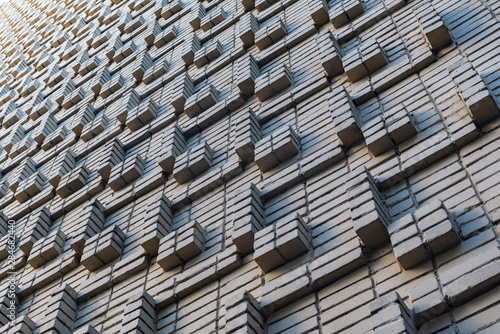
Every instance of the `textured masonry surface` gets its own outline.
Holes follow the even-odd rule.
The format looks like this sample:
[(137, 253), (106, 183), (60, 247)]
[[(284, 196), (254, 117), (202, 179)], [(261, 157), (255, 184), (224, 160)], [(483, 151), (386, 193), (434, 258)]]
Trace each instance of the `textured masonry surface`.
[[(500, 333), (500, 70), (500, 1), (486, 0), (13, 0), (0, 6), (0, 333), (269, 333), (443, 333)], [(11, 270), (17, 275), (15, 296), (7, 295)], [(13, 323), (6, 317), (11, 300), (18, 312)], [(9, 237), (8, 220), (14, 221), (15, 239)], [(17, 245), (9, 258), (9, 244)]]

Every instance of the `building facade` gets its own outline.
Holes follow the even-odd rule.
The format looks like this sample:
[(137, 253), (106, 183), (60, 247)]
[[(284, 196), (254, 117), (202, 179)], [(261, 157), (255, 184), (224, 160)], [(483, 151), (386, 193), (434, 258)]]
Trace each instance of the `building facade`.
[(0, 333), (325, 333), (500, 333), (500, 116), (500, 1), (491, 0), (195, 0), (12, 0), (0, 6)]

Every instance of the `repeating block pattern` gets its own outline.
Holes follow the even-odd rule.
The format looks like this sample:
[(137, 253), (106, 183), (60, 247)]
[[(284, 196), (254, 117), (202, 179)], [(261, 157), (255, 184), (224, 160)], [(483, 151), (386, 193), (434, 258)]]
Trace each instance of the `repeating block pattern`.
[(233, 228), (232, 241), (241, 252), (245, 254), (253, 250), (255, 234), (265, 226), (265, 207), (259, 196), (259, 191), (254, 183), (250, 183), (235, 191), (234, 202)]
[(437, 200), (429, 203), (418, 209), (414, 215), (407, 215), (392, 224), (388, 227), (389, 233), (396, 257), (403, 268), (408, 269), (425, 260), (434, 255), (441, 253), (449, 248), (458, 244), (461, 240), (455, 223), (449, 212), (441, 201)]
[(70, 235), (71, 239), (70, 244), (72, 249), (76, 252), (81, 255), (87, 240), (102, 231), (105, 221), (105, 207), (96, 199), (95, 199), (79, 213), (74, 225), (74, 232)]
[(47, 207), (43, 207), (41, 210), (36, 213), (34, 213), (29, 217), (23, 232), (23, 236), (21, 239), (18, 247), (25, 255), (29, 256), (34, 244), (39, 240), (46, 237), (49, 232), (51, 226), (50, 211)]
[(88, 168), (84, 165), (81, 165), (63, 176), (60, 180), (56, 190), (57, 194), (62, 197), (65, 198), (84, 187), (85, 184), (90, 172)]
[(250, 107), (248, 110), (241, 115), (238, 119), (236, 123), (235, 138), (235, 150), (240, 159), (245, 162), (253, 161), (255, 154), (255, 147), (257, 143), (261, 140), (262, 134), (262, 130), (258, 118), (254, 112)]
[(329, 15), (331, 22), (334, 26), (337, 29), (349, 22), (352, 21), (364, 13), (365, 9), (362, 1), (356, 0), (343, 0), (338, 4), (330, 10)]
[(141, 228), (140, 239), (140, 243), (143, 249), (151, 256), (157, 255), (161, 240), (167, 235), (171, 233), (171, 227), (174, 219), (170, 201), (164, 194), (160, 194), (153, 197), (148, 201), (143, 225)]
[(329, 107), (337, 135), (342, 142), (344, 146), (349, 147), (364, 137), (360, 129), (362, 128), (362, 122), (358, 110), (349, 94), (343, 86), (333, 91), (330, 96), (329, 103)]
[(165, 130), (162, 135), (162, 144), (161, 155), (158, 162), (161, 167), (165, 172), (170, 173), (173, 171), (176, 159), (185, 152), (186, 144), (184, 135), (181, 129), (177, 123), (170, 128)]
[(365, 124), (362, 129), (366, 144), (368, 148), (375, 156), (379, 155), (411, 138), (417, 134), (417, 130), (411, 116), (403, 104), (386, 111), (383, 116), (378, 116)]
[(346, 333), (499, 333), (497, 314), (500, 278), (498, 168), (498, 5), (495, 1), (315, 0), (222, 0), (218, 1), (116, 0), (100, 2), (84, 0), (14, 0), (0, 7), (0, 288), (8, 292), (12, 270), (18, 278), (14, 299), (18, 313), (12, 323), (5, 317), (9, 296), (0, 295), (0, 332), (5, 333)]

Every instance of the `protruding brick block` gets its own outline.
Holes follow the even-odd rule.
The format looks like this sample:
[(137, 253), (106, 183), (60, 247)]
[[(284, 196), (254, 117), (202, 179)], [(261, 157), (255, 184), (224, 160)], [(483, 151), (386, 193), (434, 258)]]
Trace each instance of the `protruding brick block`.
[(239, 34), (240, 38), (246, 48), (252, 46), (255, 42), (255, 34), (259, 28), (259, 24), (257, 19), (252, 12), (248, 12), (240, 18), (239, 25)]
[(355, 231), (365, 245), (371, 248), (376, 248), (382, 245), (390, 239), (386, 228), (390, 222), (390, 217), (381, 195), (370, 172), (363, 166), (356, 169), (349, 173), (346, 185), (351, 212), (351, 216), (354, 223), (354, 227)]
[(160, 156), (158, 162), (161, 167), (165, 172), (170, 173), (173, 171), (175, 162), (178, 156), (185, 152), (186, 147), (186, 143), (183, 132), (179, 125), (176, 123), (171, 127), (165, 130), (162, 135), (162, 148)]
[[(332, 34), (330, 30), (324, 30), (316, 39), (318, 47), (320, 54), (321, 63), (323, 67), (330, 77), (334, 77), (343, 73), (344, 69), (342, 61), (342, 56), (343, 54), (340, 47)], [(310, 0), (318, 3), (323, 0)]]
[(389, 63), (384, 51), (379, 44), (376, 39), (372, 38), (364, 42), (360, 47), (347, 54), (343, 59), (343, 63), (346, 74), (351, 82), (353, 83), (378, 70)]
[(168, 69), (170, 65), (168, 61), (166, 59), (162, 61), (159, 61), (161, 62), (155, 64), (151, 67), (144, 73), (143, 80), (142, 80), (144, 84), (147, 84), (152, 82), (157, 79), (161, 78), (162, 76), (168, 72)]
[(116, 73), (116, 74), (112, 76), (110, 80), (103, 84), (99, 94), (100, 97), (104, 99), (119, 91), (120, 89), (124, 87), (126, 83), (126, 79), (119, 73)]
[(194, 32), (190, 34), (184, 39), (184, 44), (183, 44), (181, 57), (185, 64), (185, 65), (189, 66), (193, 63), (196, 52), (201, 48), (201, 43), (198, 35)]
[(0, 330), (5, 330), (4, 333), (28, 334), (32, 334), (35, 329), (36, 325), (35, 322), (32, 321), (28, 315), (23, 315), (18, 317), (12, 322), (9, 321), (8, 324), (3, 327), (0, 328)]
[(81, 259), (81, 264), (89, 271), (94, 271), (119, 257), (121, 253), (122, 245), (125, 239), (125, 235), (119, 227), (118, 225), (114, 225), (88, 239), (86, 242)]
[(215, 105), (218, 99), (219, 92), (212, 84), (208, 84), (202, 88), (199, 92), (189, 97), (186, 101), (184, 111), (188, 117), (192, 118), (197, 116), (203, 111), (208, 109), (214, 105)]
[(40, 239), (34, 243), (27, 261), (32, 267), (36, 269), (41, 266), (59, 256), (62, 250), (63, 245), (65, 240), (65, 236), (64, 232), (60, 229), (55, 229), (44, 238)]
[(308, 226), (299, 214), (293, 214), (282, 219), (276, 223), (255, 233), (254, 250), (254, 259), (262, 270), (267, 273), (294, 259), (299, 256), (308, 252), (310, 248)]
[(203, 47), (196, 51), (194, 57), (194, 63), (198, 69), (214, 60), (219, 57), (222, 53), (222, 46), (218, 39), (214, 41), (210, 42)]
[(144, 74), (147, 70), (153, 66), (153, 59), (150, 54), (146, 51), (142, 51), (137, 57), (133, 65), (132, 75), (138, 82), (142, 81)]
[(448, 70), (459, 92), (462, 99), (466, 105), (470, 114), (479, 126), (483, 126), (499, 116), (500, 114), (500, 110), (494, 98), (480, 76), (472, 66), (472, 65), (466, 58), (448, 67)]
[(253, 160), (255, 155), (255, 146), (262, 137), (262, 132), (260, 124), (258, 118), (250, 107), (248, 110), (242, 113), (242, 115), (236, 120), (235, 133), (235, 150), (240, 159), (245, 162), (249, 162)]
[(108, 119), (104, 113), (100, 113), (90, 122), (85, 125), (80, 136), (80, 137), (84, 142), (88, 141), (102, 132), (103, 132), (106, 127), (108, 123)]
[(329, 106), (337, 134), (343, 145), (349, 147), (364, 137), (361, 131), (362, 125), (360, 116), (356, 107), (349, 94), (344, 87), (340, 87), (332, 91), (329, 100)]
[(251, 53), (249, 53), (238, 60), (238, 73), (237, 84), (240, 91), (244, 96), (250, 96), (254, 94), (255, 90), (255, 81), (260, 74), (260, 70), (256, 60)]
[(259, 49), (259, 50), (263, 50), (272, 44), (276, 42), (285, 36), (287, 32), (286, 30), (286, 26), (283, 21), (279, 18), (280, 19), (275, 20), (264, 27), (260, 28), (255, 34), (255, 43)]
[(244, 254), (246, 254), (252, 251), (254, 246), (254, 235), (265, 226), (265, 207), (259, 196), (259, 191), (253, 183), (249, 183), (241, 187), (236, 190), (234, 195), (233, 210), (233, 230), (232, 239), (238, 250)]
[(191, 9), (190, 15), (189, 18), (189, 22), (193, 29), (196, 30), (200, 28), (201, 20), (206, 14), (206, 10), (202, 3), (195, 3)]
[(364, 13), (365, 9), (362, 0), (344, 0), (330, 10), (329, 14), (331, 22), (336, 29), (340, 28), (344, 25), (352, 21)]
[(299, 151), (300, 144), (298, 136), (291, 126), (285, 126), (280, 128), (270, 135), (258, 141), (255, 146), (255, 162), (261, 171), (265, 172), (273, 168), (296, 155)]
[(204, 235), (205, 231), (201, 225), (195, 220), (170, 233), (160, 240), (160, 244), (158, 252), (157, 262), (165, 271), (187, 262), (202, 252), (204, 248), (205, 239)]
[(121, 124), (125, 126), (129, 112), (137, 108), (141, 102), (140, 94), (134, 89), (133, 89), (121, 99), (116, 102), (111, 106), (110, 111), (116, 114), (116, 117)]
[(54, 160), (52, 164), (48, 173), (48, 181), (53, 187), (57, 187), (62, 177), (67, 174), (71, 172), (71, 170), (76, 166), (75, 153), (71, 149), (67, 149), (57, 155)]
[(141, 176), (145, 165), (145, 161), (140, 154), (137, 153), (127, 158), (120, 164), (115, 165), (111, 170), (109, 179), (108, 184), (112, 190), (116, 192), (127, 185), (131, 183)]
[(155, 300), (145, 291), (136, 294), (129, 298), (126, 304), (120, 331), (121, 334), (136, 333), (151, 334), (156, 332), (156, 323)]
[(440, 199), (427, 204), (416, 210), (414, 215), (410, 214), (406, 215), (390, 225), (388, 229), (396, 257), (401, 266), (405, 269), (409, 269), (417, 264), (458, 244), (461, 240), (453, 218)]
[(258, 99), (262, 102), (292, 86), (293, 80), (292, 74), (289, 66), (284, 63), (275, 67), (269, 71), (259, 76), (255, 81), (255, 94)]
[(104, 146), (99, 153), (99, 160), (97, 168), (98, 173), (106, 182), (109, 178), (112, 168), (123, 161), (125, 156), (125, 153), (122, 142), (117, 138), (115, 138), (111, 141), (108, 141)]
[(34, 129), (32, 134), (33, 140), (35, 140), (38, 145), (42, 145), (42, 144), (47, 137), (57, 129), (57, 120), (52, 114), (48, 114), (44, 116), (43, 117), (39, 126)]
[(127, 115), (126, 126), (131, 132), (135, 131), (152, 121), (156, 116), (158, 112), (159, 107), (153, 99), (149, 99), (142, 102), (136, 107), (129, 111)]
[(203, 17), (200, 23), (201, 29), (205, 32), (216, 26), (218, 24), (224, 21), (227, 15), (225, 11), (222, 7), (217, 7), (209, 13)]
[(10, 153), (11, 150), (13, 146), (22, 140), (25, 136), (25, 130), (22, 125), (18, 123), (11, 129), (9, 135), (6, 136), (2, 141), (3, 148), (6, 152)]
[(73, 333), (74, 322), (76, 318), (78, 310), (78, 306), (76, 301), (77, 293), (70, 285), (65, 283), (53, 291), (45, 311), (45, 315), (38, 325), (39, 325), (40, 332), (47, 333), (57, 333), (66, 334)]
[(213, 151), (207, 142), (205, 142), (178, 156), (175, 162), (173, 172), (173, 176), (180, 184), (184, 183), (202, 173), (210, 168), (212, 159)]
[(436, 52), (452, 42), (451, 36), (439, 15), (430, 2), (431, 1), (423, 1), (412, 8), (413, 12), (418, 19), (421, 31), (430, 45), (431, 49)]
[(393, 291), (373, 301), (369, 304), (373, 329), (375, 334), (396, 333), (416, 333), (418, 332), (414, 323), (413, 322), (410, 311), (397, 292)]
[(103, 86), (104, 85), (111, 80), (111, 72), (110, 72), (108, 67), (102, 67), (104, 68), (100, 69), (94, 77), (90, 79), (89, 86), (88, 86), (90, 90), (95, 94), (93, 95), (99, 95)]
[(87, 240), (102, 231), (106, 219), (104, 213), (105, 209), (99, 200), (95, 199), (88, 204), (78, 215), (74, 223), (75, 227), (69, 237), (71, 237), (70, 244), (72, 248), (77, 254), (82, 255), (86, 241)]
[(20, 182), (28, 178), (36, 172), (36, 163), (31, 157), (27, 157), (20, 165), (13, 170), (9, 178), (9, 187), (11, 191), (15, 192)]
[[(161, 12), (158, 14), (166, 20), (168, 19), (179, 12), (183, 9), (185, 5), (183, 1), (179, 0), (176, 0), (169, 2), (161, 7)], [(157, 18), (159, 18), (158, 15), (157, 13)]]
[(69, 132), (67, 128), (63, 125), (48, 135), (44, 140), (41, 146), (42, 150), (47, 151), (63, 141), (66, 137), (68, 133)]
[(119, 49), (115, 52), (113, 59), (114, 63), (119, 63), (126, 58), (133, 55), (137, 50), (138, 52), (138, 47), (134, 42), (133, 40), (124, 45)]
[(448, 311), (449, 306), (441, 290), (437, 280), (435, 277), (431, 276), (409, 290), (409, 296), (411, 300), (414, 321), (415, 325), (419, 326), (424, 323), (431, 320), (441, 314)]
[(176, 26), (170, 26), (157, 35), (155, 39), (153, 44), (156, 48), (160, 48), (174, 40), (177, 36), (178, 32), (178, 30)]
[(402, 103), (384, 112), (384, 118), (387, 131), (392, 140), (398, 145), (411, 138), (415, 136), (418, 132), (412, 116), (408, 111), (403, 103)]
[(173, 214), (169, 200), (162, 192), (156, 196), (151, 197), (148, 201), (144, 219), (144, 222), (141, 227), (140, 238), (139, 242), (146, 252), (151, 256), (157, 256), (161, 239), (171, 232), (171, 228), (173, 221)]
[(20, 182), (18, 186), (14, 195), (15, 199), (20, 203), (22, 203), (26, 201), (40, 192), (46, 180), (45, 176), (39, 171), (36, 172), (26, 179)]
[(187, 72), (185, 72), (177, 77), (174, 81), (173, 85), (174, 89), (172, 93), (171, 104), (178, 113), (183, 112), (185, 104), (188, 98), (194, 94), (194, 85), (192, 79)]
[(324, 0), (308, 0), (308, 5), (309, 13), (312, 19), (317, 26), (322, 26), (329, 22), (329, 8), (328, 4), (329, 3)]
[(225, 313), (226, 324), (224, 329), (227, 334), (244, 333), (265, 334), (265, 320), (260, 311), (260, 307), (258, 302), (249, 291), (242, 291), (236, 293), (226, 300), (225, 305), (226, 312)]
[(56, 190), (57, 194), (63, 198), (65, 198), (84, 187), (86, 183), (87, 178), (90, 173), (89, 169), (85, 165), (81, 165), (70, 172), (64, 175), (61, 179)]
[(71, 121), (70, 129), (76, 134), (74, 135), (80, 136), (83, 129), (85, 125), (92, 121), (94, 119), (95, 111), (94, 107), (90, 104), (87, 104), (85, 107), (81, 108), (81, 109), (74, 117), (72, 123)]

